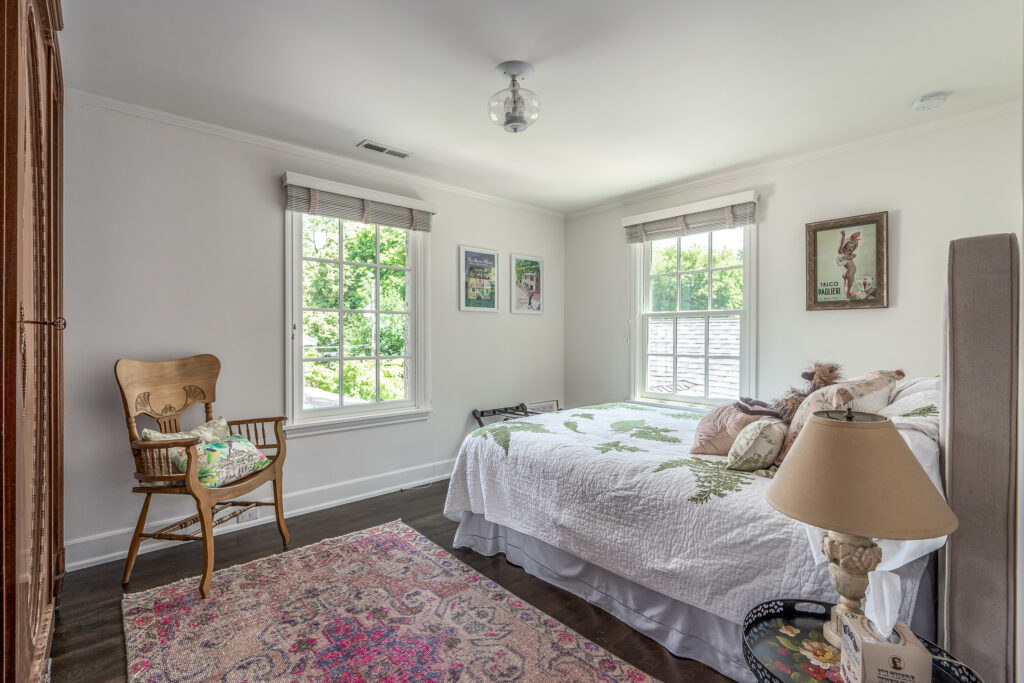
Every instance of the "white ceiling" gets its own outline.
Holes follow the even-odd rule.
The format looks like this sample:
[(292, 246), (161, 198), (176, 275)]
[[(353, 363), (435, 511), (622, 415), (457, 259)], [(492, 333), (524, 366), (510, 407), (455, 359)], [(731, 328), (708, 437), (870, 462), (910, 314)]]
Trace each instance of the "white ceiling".
[[(568, 213), (642, 190), (761, 161), (846, 142), (1019, 99), (1022, 76), (1022, 0), (520, 0), (500, 3), (493, 0), (63, 0), (65, 27), (60, 38), (68, 87), (376, 163), (471, 189)], [(537, 73), (523, 84), (540, 94), (541, 119), (523, 134), (509, 134), (490, 123), (485, 110), (489, 95), (505, 86), (493, 67), (507, 58), (530, 61)], [(933, 112), (913, 112), (909, 104), (916, 95), (939, 89), (954, 93), (946, 106)], [(365, 137), (416, 153), (404, 162), (353, 147)]]

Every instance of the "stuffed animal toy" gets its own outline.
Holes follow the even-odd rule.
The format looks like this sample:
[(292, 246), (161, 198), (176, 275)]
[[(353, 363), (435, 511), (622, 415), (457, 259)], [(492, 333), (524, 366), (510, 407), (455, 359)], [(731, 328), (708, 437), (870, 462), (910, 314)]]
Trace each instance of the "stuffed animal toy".
[(839, 364), (816, 361), (812, 365), (810, 370), (801, 373), (801, 377), (808, 382), (805, 390), (790, 386), (789, 390), (770, 404), (750, 398), (741, 397), (739, 401), (735, 403), (735, 407), (744, 413), (752, 415), (777, 417), (785, 422), (790, 422), (804, 399), (812, 393), (824, 387), (832, 385), (841, 379)]

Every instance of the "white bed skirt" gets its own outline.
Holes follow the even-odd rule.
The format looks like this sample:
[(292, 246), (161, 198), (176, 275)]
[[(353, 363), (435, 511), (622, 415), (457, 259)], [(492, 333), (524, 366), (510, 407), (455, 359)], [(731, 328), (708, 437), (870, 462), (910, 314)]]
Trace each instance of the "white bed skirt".
[[(742, 652), (742, 626), (634, 583), (526, 534), (487, 521), (483, 515), (464, 512), (453, 542), (456, 548), (469, 548), (488, 557), (504, 552), (508, 562), (524, 568), (528, 573), (578, 596), (610, 613), (639, 632), (651, 638), (679, 657), (694, 659), (737, 681), (755, 681), (753, 674), (747, 669)], [(935, 601), (934, 562), (929, 562), (921, 583), (911, 625), (920, 635), (933, 640), (935, 627)]]

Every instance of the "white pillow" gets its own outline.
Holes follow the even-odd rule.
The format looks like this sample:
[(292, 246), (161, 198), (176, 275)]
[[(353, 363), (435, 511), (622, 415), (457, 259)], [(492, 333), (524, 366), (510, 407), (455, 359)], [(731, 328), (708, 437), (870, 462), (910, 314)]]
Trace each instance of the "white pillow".
[(849, 405), (854, 411), (870, 413), (878, 413), (890, 404), (890, 399), (894, 385), (890, 384), (866, 395), (852, 400)]
[(937, 377), (926, 377), (922, 378), (907, 378), (896, 383), (893, 387), (892, 395), (890, 397), (890, 404), (907, 396), (926, 391), (941, 391), (941, 378)]
[(230, 437), (229, 428), (225, 417), (217, 417), (187, 432), (165, 433), (150, 429), (143, 429), (142, 434), (143, 440), (152, 441), (161, 441), (183, 439), (198, 437), (205, 443), (224, 440)]

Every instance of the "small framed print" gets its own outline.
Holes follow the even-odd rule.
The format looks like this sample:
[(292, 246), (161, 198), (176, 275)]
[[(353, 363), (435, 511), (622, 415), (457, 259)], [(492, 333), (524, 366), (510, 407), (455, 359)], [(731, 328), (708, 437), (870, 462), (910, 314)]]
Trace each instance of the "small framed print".
[(806, 311), (888, 307), (887, 228), (887, 211), (845, 218), (806, 224)]
[(498, 298), (498, 252), (486, 249), (466, 246), (459, 246), (460, 275), (460, 311), (495, 312), (499, 311)]
[(540, 413), (547, 413), (559, 411), (559, 404), (557, 399), (553, 400), (541, 401), (527, 404), (527, 410), (531, 412)]
[(510, 288), (511, 294), (510, 309), (512, 313), (523, 314), (541, 314), (544, 309), (544, 266), (543, 259), (535, 257), (512, 254), (510, 273), (511, 284)]

